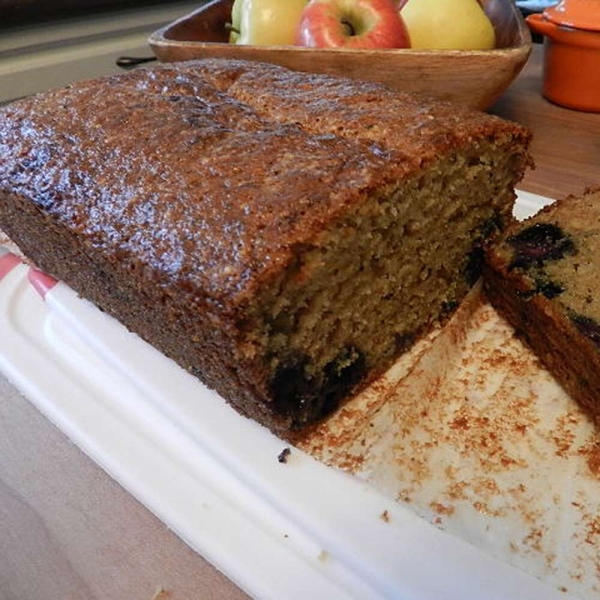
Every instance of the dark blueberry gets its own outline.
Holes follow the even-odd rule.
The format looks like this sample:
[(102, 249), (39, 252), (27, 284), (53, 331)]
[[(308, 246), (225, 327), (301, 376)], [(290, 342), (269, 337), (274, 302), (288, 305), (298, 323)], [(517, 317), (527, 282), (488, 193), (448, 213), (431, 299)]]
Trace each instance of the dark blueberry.
[(503, 229), (504, 220), (501, 214), (494, 214), (494, 216), (489, 219), (485, 222), (481, 228), (481, 231), (484, 238), (487, 238), (494, 234), (494, 233)]
[(344, 395), (358, 383), (366, 373), (366, 361), (363, 353), (354, 347), (349, 347), (341, 352), (339, 356), (328, 364), (325, 368), (324, 399), (321, 409), (321, 416), (329, 413), (336, 409)]
[(594, 344), (600, 348), (600, 324), (588, 317), (582, 315), (574, 314), (570, 318), (580, 332), (591, 340)]
[(561, 285), (546, 278), (543, 273), (538, 277), (534, 277), (536, 287), (533, 289), (523, 291), (519, 290), (515, 291), (517, 296), (522, 299), (527, 300), (538, 294), (542, 294), (549, 299), (555, 298), (564, 292), (564, 287)]
[(561, 259), (567, 254), (574, 254), (576, 250), (573, 241), (557, 225), (542, 223), (537, 223), (508, 238), (507, 242), (514, 248), (515, 252), (510, 268), (527, 268), (533, 266), (542, 266), (545, 261)]
[(543, 294), (546, 298), (551, 299), (556, 297), (564, 292), (564, 289), (561, 285), (551, 281), (547, 281), (538, 283), (536, 292)]
[(308, 376), (307, 371), (308, 359), (304, 357), (297, 357), (291, 360), (284, 366), (278, 368), (271, 382), (270, 387), (274, 397), (274, 407), (277, 412), (292, 417), (296, 426), (316, 420), (336, 409), (340, 401), (362, 378), (366, 371), (366, 362), (363, 354), (353, 346), (342, 350), (336, 358), (326, 365), (321, 376)]
[(297, 406), (303, 398), (309, 397), (315, 394), (315, 382), (308, 379), (305, 375), (305, 368), (308, 358), (297, 356), (289, 359), (286, 363), (278, 367), (270, 384), (271, 391), (275, 399), (275, 407), (278, 413), (288, 415), (293, 414)]
[(528, 300), (534, 296), (537, 292), (537, 290), (526, 290), (524, 291), (520, 290), (516, 290), (516, 296), (524, 300)]
[(448, 300), (443, 302), (441, 307), (442, 313), (443, 316), (451, 314), (455, 312), (459, 305), (459, 303), (455, 300)]
[(484, 256), (483, 248), (479, 246), (474, 246), (468, 255), (466, 263), (463, 270), (463, 275), (467, 283), (471, 286), (475, 284), (481, 275)]
[(411, 332), (402, 334), (398, 333), (397, 332), (394, 336), (395, 347), (397, 352), (403, 351), (410, 347), (416, 338), (415, 334)]
[(483, 246), (491, 235), (502, 228), (503, 224), (503, 219), (501, 215), (496, 214), (486, 221), (479, 229), (477, 233), (478, 237), (468, 255), (466, 263), (463, 269), (463, 276), (467, 283), (471, 286), (475, 284), (481, 275), (484, 259), (484, 253)]

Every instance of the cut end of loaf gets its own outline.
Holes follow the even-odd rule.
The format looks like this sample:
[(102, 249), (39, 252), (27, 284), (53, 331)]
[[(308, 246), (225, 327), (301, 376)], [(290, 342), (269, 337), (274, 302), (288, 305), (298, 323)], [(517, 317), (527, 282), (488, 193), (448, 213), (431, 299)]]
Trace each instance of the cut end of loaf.
[(277, 283), (259, 295), (249, 310), (250, 318), (244, 323), (245, 347), (263, 358), (273, 410), (291, 420), (295, 429), (317, 420), (337, 408), (344, 397), (388, 368), (397, 356), (407, 349), (436, 323), (444, 320), (454, 311), (481, 273), (483, 248), (510, 220), (514, 194), (515, 173), (520, 173), (524, 158), (506, 144), (484, 142), (474, 145), (469, 151), (440, 158), (417, 176), (380, 191), (337, 222), (325, 238), (321, 237), (311, 246), (303, 245)]

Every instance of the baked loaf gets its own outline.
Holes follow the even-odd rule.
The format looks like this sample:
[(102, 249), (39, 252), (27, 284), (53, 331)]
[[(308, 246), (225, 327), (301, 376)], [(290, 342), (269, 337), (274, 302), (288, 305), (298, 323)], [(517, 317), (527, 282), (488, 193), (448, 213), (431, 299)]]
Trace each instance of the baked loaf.
[(547, 207), (531, 218), (509, 228), (499, 243), (488, 250), (485, 277), (487, 293), (493, 303), (531, 347), (565, 390), (596, 418), (600, 420), (600, 300), (598, 290), (600, 271), (600, 191), (590, 192), (581, 197), (569, 197)]
[(165, 65), (83, 83), (11, 104), (0, 113), (0, 225), (41, 268), (61, 279), (199, 377), (241, 411), (278, 432), (299, 428), (333, 410), (344, 396), (388, 367), (394, 358), (437, 321), (452, 312), (481, 272), (482, 245), (509, 221), (514, 198), (513, 188), (528, 164), (529, 133), (518, 126), (484, 114), (393, 92), (379, 85), (293, 72), (272, 65), (218, 60)]

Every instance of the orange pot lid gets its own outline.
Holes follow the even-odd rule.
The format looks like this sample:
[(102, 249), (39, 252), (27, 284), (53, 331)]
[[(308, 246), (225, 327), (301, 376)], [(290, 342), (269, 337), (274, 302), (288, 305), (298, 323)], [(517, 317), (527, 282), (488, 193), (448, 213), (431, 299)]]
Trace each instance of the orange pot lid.
[(561, 0), (557, 5), (544, 10), (543, 14), (546, 19), (556, 24), (583, 30), (596, 31), (600, 31), (600, 0)]

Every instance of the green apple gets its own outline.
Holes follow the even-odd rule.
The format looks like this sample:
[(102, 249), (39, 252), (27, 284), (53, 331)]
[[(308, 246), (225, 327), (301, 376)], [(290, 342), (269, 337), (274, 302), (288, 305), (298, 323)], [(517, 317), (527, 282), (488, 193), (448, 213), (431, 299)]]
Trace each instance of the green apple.
[(404, 3), (400, 2), (400, 12), (410, 35), (411, 49), (446, 49), (469, 50), (487, 50), (495, 47), (495, 33), (492, 23), (477, 0), (409, 0)]
[(290, 45), (294, 44), (301, 13), (307, 4), (309, 0), (235, 0), (232, 8), (230, 42), (237, 44), (268, 45)]

